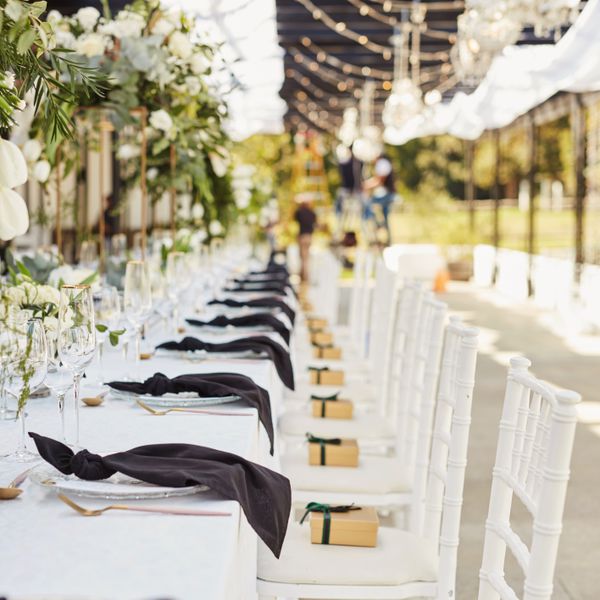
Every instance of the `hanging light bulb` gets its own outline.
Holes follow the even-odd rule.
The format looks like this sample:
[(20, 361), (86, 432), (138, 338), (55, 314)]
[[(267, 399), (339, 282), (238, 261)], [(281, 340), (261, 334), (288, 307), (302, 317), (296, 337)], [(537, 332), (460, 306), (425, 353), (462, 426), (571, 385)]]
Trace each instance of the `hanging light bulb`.
[(383, 150), (382, 136), (380, 128), (373, 124), (373, 102), (376, 88), (375, 83), (371, 80), (367, 80), (363, 89), (363, 93), (360, 102), (360, 122), (359, 135), (355, 140), (353, 146), (353, 152), (356, 157), (363, 162), (373, 162), (379, 157)]

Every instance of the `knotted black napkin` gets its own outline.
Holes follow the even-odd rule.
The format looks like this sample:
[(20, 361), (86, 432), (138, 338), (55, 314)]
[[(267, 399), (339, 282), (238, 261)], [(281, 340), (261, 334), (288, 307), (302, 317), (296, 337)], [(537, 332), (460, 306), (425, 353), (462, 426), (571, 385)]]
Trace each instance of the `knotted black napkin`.
[(203, 326), (224, 327), (231, 326), (235, 327), (254, 326), (265, 326), (280, 334), (288, 345), (290, 341), (290, 332), (282, 321), (272, 314), (264, 313), (253, 313), (253, 314), (230, 318), (223, 315), (218, 316), (209, 321), (205, 321), (194, 319), (186, 319), (186, 322), (194, 326)]
[(271, 409), (270, 399), (268, 391), (258, 386), (247, 376), (234, 373), (186, 374), (171, 378), (161, 373), (157, 373), (143, 382), (116, 381), (106, 384), (111, 388), (122, 391), (137, 394), (149, 394), (155, 396), (160, 396), (169, 393), (196, 392), (200, 397), (215, 396), (219, 397), (235, 395), (257, 409), (259, 418), (269, 436), (271, 456), (274, 451), (274, 432)]
[(242, 277), (235, 278), (232, 280), (236, 283), (272, 283), (276, 284), (285, 283), (289, 283), (289, 276), (285, 273), (273, 272), (275, 273), (253, 274), (248, 274)]
[(231, 307), (245, 307), (274, 308), (282, 311), (289, 318), (291, 323), (294, 324), (295, 320), (295, 313), (291, 307), (282, 299), (271, 297), (264, 298), (261, 298), (249, 300), (242, 300), (240, 301), (232, 299), (214, 299), (207, 304), (212, 305), (219, 304)]
[(180, 342), (172, 341), (160, 344), (155, 348), (160, 349), (179, 351), (197, 351), (204, 350), (210, 353), (215, 352), (239, 352), (252, 351), (257, 353), (266, 354), (273, 363), (280, 378), (286, 387), (294, 391), (294, 379), (293, 370), (289, 354), (285, 348), (267, 336), (253, 336), (238, 339), (223, 343), (209, 343), (190, 336), (183, 338)]
[(73, 474), (82, 479), (92, 481), (106, 479), (117, 472), (151, 484), (180, 488), (196, 485), (206, 485), (226, 498), (239, 502), (250, 524), (273, 553), (278, 558), (285, 537), (291, 505), (291, 490), (289, 480), (278, 473), (233, 454), (202, 446), (187, 444), (151, 444), (103, 457), (85, 450), (74, 453), (69, 447), (53, 439), (30, 432), (41, 457), (67, 476)]
[(271, 292), (286, 296), (289, 286), (276, 284), (261, 284), (257, 285), (245, 284), (237, 284), (239, 285), (224, 288), (223, 292), (242, 293), (256, 293)]

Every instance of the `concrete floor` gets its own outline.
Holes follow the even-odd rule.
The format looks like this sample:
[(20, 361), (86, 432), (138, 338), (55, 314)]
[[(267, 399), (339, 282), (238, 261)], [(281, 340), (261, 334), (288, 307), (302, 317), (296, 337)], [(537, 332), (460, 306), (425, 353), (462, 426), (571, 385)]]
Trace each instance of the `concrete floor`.
[[(459, 550), (457, 600), (472, 600), (477, 598), (478, 572), (481, 561), (484, 527), (488, 506), (492, 471), (505, 382), (507, 358), (516, 354), (524, 354), (533, 362), (532, 372), (558, 386), (576, 390), (583, 395), (582, 415), (588, 422), (578, 424), (557, 567), (553, 600), (600, 600), (600, 416), (600, 351), (586, 352), (575, 350), (539, 320), (549, 317), (531, 305), (512, 306), (497, 304), (489, 294), (483, 295), (469, 285), (453, 285), (443, 299), (467, 321), (481, 329), (480, 344), (481, 349), (478, 361), (468, 464), (466, 472), (465, 493)], [(516, 507), (515, 515), (516, 531), (527, 541), (530, 522), (525, 511)], [(508, 563), (507, 576), (518, 596), (522, 597), (518, 568)]]

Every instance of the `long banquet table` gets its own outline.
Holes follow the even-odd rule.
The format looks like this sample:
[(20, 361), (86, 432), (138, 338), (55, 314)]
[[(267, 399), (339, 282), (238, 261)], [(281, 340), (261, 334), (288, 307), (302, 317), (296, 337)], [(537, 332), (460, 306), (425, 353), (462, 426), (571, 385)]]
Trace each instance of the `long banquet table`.
[[(98, 517), (82, 517), (65, 505), (52, 493), (26, 480), (23, 494), (16, 500), (0, 503), (0, 598), (83, 598), (138, 599), (165, 598), (213, 600), (251, 598), (256, 596), (256, 557), (258, 540), (237, 503), (207, 492), (185, 497), (137, 501), (146, 506), (192, 507), (200, 509), (231, 512), (231, 517), (206, 517), (114, 512)], [(193, 443), (231, 452), (277, 470), (277, 456), (270, 457), (267, 435), (258, 420), (256, 410), (240, 403), (212, 407), (225, 412), (243, 412), (247, 416), (226, 416), (173, 413), (163, 417), (149, 415), (130, 400), (118, 400), (109, 396), (100, 407), (80, 407), (80, 446), (101, 454), (129, 449), (142, 444), (168, 442)], [(142, 379), (161, 372), (171, 377), (185, 373), (235, 372), (250, 376), (258, 385), (269, 390), (274, 415), (282, 395), (282, 386), (271, 362), (266, 360), (228, 359), (189, 360), (156, 356), (140, 364)], [(29, 400), (27, 429), (60, 440), (60, 427), (55, 398)], [(104, 380), (121, 379), (132, 364), (125, 364), (119, 351), (105, 353)], [(17, 429), (14, 422), (0, 421), (0, 455), (11, 451), (17, 442)], [(28, 465), (0, 461), (0, 485), (5, 485)], [(107, 506), (115, 501), (73, 497), (85, 507)], [(87, 370), (88, 381), (95, 379), (97, 364)], [(162, 334), (151, 342), (179, 337)], [(191, 329), (185, 334), (196, 335)]]

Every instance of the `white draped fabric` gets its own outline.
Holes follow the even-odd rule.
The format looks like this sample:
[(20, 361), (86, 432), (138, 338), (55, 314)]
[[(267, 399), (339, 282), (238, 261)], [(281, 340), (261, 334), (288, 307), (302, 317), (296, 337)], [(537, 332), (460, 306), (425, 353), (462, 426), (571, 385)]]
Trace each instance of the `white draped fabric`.
[(278, 44), (275, 0), (194, 0), (168, 0), (167, 4), (178, 6), (197, 15), (199, 33), (207, 33), (212, 41), (221, 44), (220, 53), (228, 65), (215, 73), (215, 82), (221, 90), (227, 91), (234, 87), (226, 96), (229, 112), (227, 130), (234, 140), (242, 140), (256, 133), (274, 134), (283, 132), (283, 116), (286, 111), (286, 104), (278, 94), (284, 79), (283, 50)]
[(388, 143), (400, 145), (414, 138), (447, 133), (465, 139), (476, 139), (487, 129), (502, 128), (560, 91), (577, 92), (594, 92), (600, 89), (600, 0), (590, 0), (575, 23), (556, 45), (522, 46), (511, 46), (495, 59), (483, 81), (472, 94), (457, 93), (450, 103), (439, 104), (411, 120), (399, 129), (386, 129), (385, 138)]

